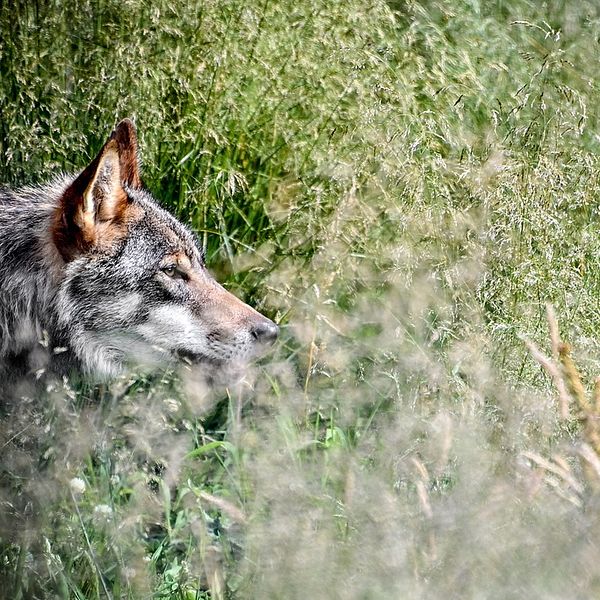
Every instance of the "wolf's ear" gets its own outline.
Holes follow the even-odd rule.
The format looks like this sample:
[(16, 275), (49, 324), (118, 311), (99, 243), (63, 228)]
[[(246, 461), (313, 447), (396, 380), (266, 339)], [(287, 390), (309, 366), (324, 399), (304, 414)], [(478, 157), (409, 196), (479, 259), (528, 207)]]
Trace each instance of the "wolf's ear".
[(129, 119), (124, 119), (117, 125), (110, 138), (111, 140), (115, 140), (118, 146), (118, 150), (121, 175), (121, 181), (130, 187), (136, 189), (142, 186), (140, 176), (136, 130), (133, 122)]
[(70, 260), (79, 254), (104, 243), (109, 243), (123, 227), (125, 212), (129, 203), (128, 197), (122, 185), (121, 160), (118, 141), (110, 138), (98, 155), (74, 181), (64, 193), (57, 211), (53, 231), (56, 246), (66, 260)]

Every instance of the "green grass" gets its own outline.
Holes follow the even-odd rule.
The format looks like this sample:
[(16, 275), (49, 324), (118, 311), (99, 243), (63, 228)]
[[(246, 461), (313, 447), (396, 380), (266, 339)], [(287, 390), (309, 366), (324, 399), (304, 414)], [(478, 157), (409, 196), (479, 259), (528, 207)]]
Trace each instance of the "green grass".
[[(545, 304), (552, 302), (588, 388), (600, 369), (599, 81), (600, 10), (595, 2), (459, 1), (184, 1), (106, 0), (29, 2), (17, 0), (0, 6), (0, 181), (12, 186), (43, 181), (59, 171), (81, 169), (98, 150), (118, 118), (134, 116), (139, 129), (145, 183), (158, 199), (198, 232), (206, 245), (209, 266), (228, 288), (282, 324), (282, 339), (273, 355), (252, 369), (245, 386), (207, 398), (190, 373), (163, 373), (118, 382), (103, 394), (89, 386), (56, 394), (38, 419), (47, 424), (42, 456), (34, 456), (31, 478), (2, 493), (0, 580), (6, 598), (153, 598), (160, 599), (243, 598), (593, 598), (600, 592), (598, 490), (579, 459), (586, 439), (577, 420), (562, 420), (551, 381), (525, 349), (524, 336), (549, 349)], [(44, 500), (42, 514), (19, 521), (10, 507), (29, 494)], [(1, 451), (3, 469), (10, 474), (19, 455)]]

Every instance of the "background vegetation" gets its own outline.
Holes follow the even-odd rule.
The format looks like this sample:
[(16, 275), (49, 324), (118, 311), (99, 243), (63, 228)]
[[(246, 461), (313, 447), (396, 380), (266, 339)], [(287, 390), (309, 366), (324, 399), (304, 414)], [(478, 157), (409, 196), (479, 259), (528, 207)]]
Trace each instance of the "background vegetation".
[[(155, 0), (0, 0), (0, 181), (14, 187), (87, 165), (119, 118), (133, 116), (139, 128), (145, 183), (158, 199), (203, 236), (210, 267), (229, 288), (282, 324), (282, 343), (242, 386), (217, 396), (207, 394), (189, 371), (122, 380), (103, 393), (88, 387), (55, 392), (37, 419), (43, 451), (27, 459), (30, 476), (15, 483), (25, 458), (0, 439), (3, 472), (13, 487), (2, 492), (0, 590), (7, 598), (412, 598), (593, 598), (600, 594), (600, 528), (594, 416), (562, 347), (548, 337), (545, 303), (556, 306), (563, 337), (571, 341), (586, 389), (600, 369), (600, 239), (598, 155), (600, 9), (595, 1), (458, 0), (384, 1)], [(553, 380), (576, 403), (567, 418), (548, 376), (524, 346), (526, 336), (563, 364)]]

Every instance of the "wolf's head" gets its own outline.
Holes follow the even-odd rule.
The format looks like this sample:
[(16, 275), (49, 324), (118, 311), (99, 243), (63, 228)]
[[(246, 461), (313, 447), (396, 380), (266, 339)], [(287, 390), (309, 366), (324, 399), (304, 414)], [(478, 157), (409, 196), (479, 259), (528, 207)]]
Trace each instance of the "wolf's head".
[(221, 380), (253, 357), (261, 354), (277, 337), (278, 327), (270, 320), (229, 293), (212, 278), (205, 267), (203, 253), (195, 238), (184, 225), (160, 207), (141, 184), (137, 154), (136, 132), (131, 121), (125, 119), (117, 127), (96, 158), (66, 189), (55, 212), (51, 236), (64, 264), (55, 309), (58, 329), (87, 372), (98, 376), (109, 377), (119, 372), (124, 363), (157, 365), (176, 358), (204, 365), (211, 379)]

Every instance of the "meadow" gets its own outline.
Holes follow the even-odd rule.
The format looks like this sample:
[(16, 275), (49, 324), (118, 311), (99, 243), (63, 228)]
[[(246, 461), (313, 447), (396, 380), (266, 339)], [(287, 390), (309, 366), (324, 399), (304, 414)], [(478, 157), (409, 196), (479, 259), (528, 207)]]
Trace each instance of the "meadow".
[[(28, 457), (12, 449), (15, 439), (0, 439), (0, 597), (15, 599), (410, 599), (589, 599), (600, 595), (600, 383), (600, 216), (599, 205), (600, 9), (597, 2), (558, 0), (346, 0), (342, 2), (270, 0), (0, 0), (0, 182), (15, 188), (86, 166), (119, 119), (130, 115), (138, 125), (145, 186), (203, 239), (210, 269), (228, 289), (281, 324), (281, 338), (273, 352), (251, 368), (244, 383), (226, 390), (206, 390), (190, 368), (127, 375), (107, 388), (69, 381), (46, 396), (36, 415), (37, 451)], [(31, 476), (20, 480), (24, 460)], [(23, 497), (35, 499), (24, 511)]]

